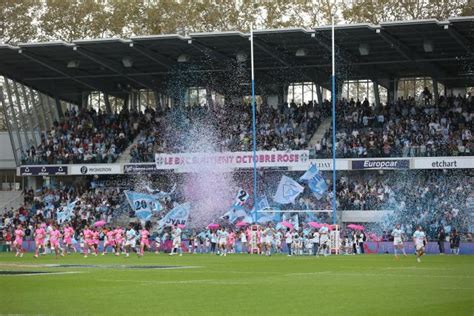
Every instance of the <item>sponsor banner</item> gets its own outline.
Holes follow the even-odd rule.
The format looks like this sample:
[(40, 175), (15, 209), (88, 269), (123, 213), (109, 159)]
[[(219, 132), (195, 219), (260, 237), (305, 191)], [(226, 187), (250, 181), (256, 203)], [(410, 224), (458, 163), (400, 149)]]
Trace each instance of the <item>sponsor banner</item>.
[[(302, 164), (291, 167), (288, 168), (289, 171), (307, 171), (310, 166), (315, 164), (319, 171), (332, 171), (333, 169), (333, 163), (332, 159), (309, 159), (307, 164)], [(351, 160), (349, 159), (337, 159), (336, 162), (336, 170), (351, 170), (350, 166), (351, 164)]]
[(421, 157), (419, 158), (413, 158), (412, 168), (415, 169), (470, 169), (474, 168), (474, 157)]
[(19, 175), (22, 176), (39, 176), (60, 175), (67, 175), (68, 173), (68, 167), (66, 166), (23, 166), (19, 167)]
[[(253, 168), (253, 152), (223, 152), (221, 153), (188, 153), (166, 154), (155, 154), (156, 169), (182, 169), (191, 171), (208, 166), (213, 167), (218, 169), (225, 168), (231, 169), (236, 168)], [(305, 150), (297, 151), (258, 151), (256, 155), (257, 161), (257, 167), (291, 167), (300, 165), (307, 166), (309, 159), (309, 151)]]
[(122, 173), (121, 166), (120, 164), (84, 164), (82, 165), (72, 165), (71, 167), (70, 174), (73, 175), (91, 175), (112, 174), (120, 174)]
[(138, 174), (147, 173), (145, 174), (156, 173), (160, 171), (156, 168), (156, 163), (141, 163), (137, 164), (124, 164), (123, 173), (126, 174)]
[(410, 159), (364, 159), (362, 160), (352, 160), (352, 170), (363, 169), (374, 169), (378, 170), (383, 169), (410, 169)]

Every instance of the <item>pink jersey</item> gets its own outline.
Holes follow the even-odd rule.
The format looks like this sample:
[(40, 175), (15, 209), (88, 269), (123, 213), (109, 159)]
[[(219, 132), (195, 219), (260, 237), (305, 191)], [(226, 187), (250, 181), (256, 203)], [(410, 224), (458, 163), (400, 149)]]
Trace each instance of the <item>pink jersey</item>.
[(228, 236), (227, 242), (229, 245), (233, 245), (235, 242), (235, 234), (234, 232), (230, 232)]
[(115, 237), (115, 231), (111, 230), (113, 231), (109, 231), (106, 233), (107, 239), (107, 241), (110, 242), (114, 241)]
[(35, 240), (40, 241), (44, 241), (45, 237), (46, 237), (46, 233), (44, 229), (43, 228), (39, 228), (35, 230)]
[(92, 236), (94, 243), (97, 244), (99, 243), (99, 239), (100, 233), (97, 231), (93, 231)]
[(74, 234), (74, 229), (71, 227), (67, 227), (65, 228), (64, 229), (64, 243), (69, 245), (72, 244), (72, 237)]
[(68, 227), (64, 228), (64, 238), (72, 238), (72, 237), (74, 234), (74, 229), (71, 227)]
[(21, 229), (16, 229), (14, 233), (15, 237), (15, 241), (17, 241), (17, 243), (23, 240), (24, 234), (23, 230)]
[(58, 248), (59, 246), (59, 240), (61, 236), (60, 230), (54, 229), (50, 232), (50, 240), (51, 248)]
[(84, 239), (85, 241), (89, 241), (91, 240), (93, 236), (92, 234), (93, 232), (89, 229), (85, 229), (83, 232)]
[(140, 231), (141, 239), (142, 240), (148, 240), (150, 234), (148, 230), (143, 229), (143, 230)]
[(123, 240), (123, 230), (120, 228), (119, 228), (115, 230), (115, 239), (117, 243), (121, 243)]

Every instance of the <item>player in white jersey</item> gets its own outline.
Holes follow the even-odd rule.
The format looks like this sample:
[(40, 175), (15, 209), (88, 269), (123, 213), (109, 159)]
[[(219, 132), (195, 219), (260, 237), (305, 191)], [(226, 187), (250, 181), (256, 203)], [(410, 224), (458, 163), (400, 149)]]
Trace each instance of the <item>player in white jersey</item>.
[(178, 226), (174, 226), (171, 233), (172, 237), (173, 244), (172, 249), (169, 255), (171, 256), (177, 253), (179, 253), (179, 256), (182, 256), (181, 237), (182, 231)]
[(271, 256), (272, 244), (273, 244), (274, 232), (272, 226), (271, 228), (271, 224), (269, 224), (269, 225), (263, 232), (263, 242), (265, 254), (267, 256)]
[(417, 262), (421, 262), (421, 257), (425, 252), (425, 246), (427, 243), (426, 235), (423, 231), (421, 226), (418, 226), (416, 231), (414, 232), (413, 237), (413, 241), (415, 246), (416, 252)]
[(319, 229), (320, 241), (320, 246), (318, 254), (323, 253), (324, 257), (328, 255), (329, 247), (329, 230), (327, 226), (324, 226)]
[(394, 237), (393, 243), (394, 247), (394, 254), (397, 259), (399, 258), (397, 251), (398, 250), (400, 250), (403, 254), (404, 256), (408, 256), (407, 255), (404, 248), (403, 237), (403, 232), (401, 229), (401, 225), (399, 224), (397, 224), (395, 228), (390, 235)]
[(226, 256), (227, 252), (227, 250), (226, 243), (227, 245), (228, 232), (226, 231), (224, 227), (221, 228), (221, 229), (217, 231), (218, 241), (218, 254), (220, 254), (222, 256)]
[(274, 238), (275, 240), (275, 246), (277, 253), (282, 253), (282, 241), (283, 235), (281, 231), (279, 229), (275, 234)]
[(132, 223), (131, 225), (130, 223), (129, 228), (126, 232), (125, 250), (126, 256), (127, 257), (129, 257), (130, 251), (131, 250), (135, 250), (136, 252), (136, 239), (137, 235), (135, 230), (134, 229)]

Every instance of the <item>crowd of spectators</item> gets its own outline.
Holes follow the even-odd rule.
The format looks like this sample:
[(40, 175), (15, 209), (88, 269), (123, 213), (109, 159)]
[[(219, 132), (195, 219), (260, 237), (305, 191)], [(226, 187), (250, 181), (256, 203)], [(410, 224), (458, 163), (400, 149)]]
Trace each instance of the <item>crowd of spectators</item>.
[[(413, 233), (417, 225), (422, 225), (430, 238), (435, 238), (439, 228), (443, 228), (448, 233), (454, 228), (463, 233), (472, 232), (473, 227), (472, 216), (474, 212), (474, 172), (463, 170), (419, 170), (406, 172), (394, 171), (380, 173), (376, 171), (354, 172), (341, 173), (336, 183), (337, 191), (337, 209), (341, 211), (348, 210), (374, 210), (393, 211), (392, 215), (388, 216), (381, 222), (373, 224), (373, 230), (381, 234), (383, 230), (391, 230), (396, 223), (402, 224), (404, 230), (409, 234)], [(332, 186), (330, 182), (330, 177), (324, 175), (328, 184), (328, 193), (319, 200), (308, 190), (301, 194), (293, 204), (279, 206), (282, 210), (286, 209), (309, 210), (332, 210)], [(282, 173), (265, 173), (265, 178), (261, 181), (259, 186), (269, 197), (273, 196)], [(332, 222), (329, 213), (299, 213), (302, 220), (308, 217), (313, 221)], [(297, 179), (296, 174), (293, 178)]]
[[(413, 98), (399, 98), (397, 102), (378, 107), (370, 105), (366, 98), (363, 102), (344, 99), (337, 103), (336, 151), (338, 157), (399, 157), (422, 156), (447, 156), (470, 155), (474, 152), (474, 138), (472, 137), (474, 109), (474, 97), (469, 94), (467, 97), (458, 96), (440, 97), (436, 105), (426, 98), (424, 104)], [(332, 130), (327, 130), (325, 136), (315, 147), (315, 151), (318, 158), (331, 156), (332, 147)]]
[(125, 110), (117, 114), (108, 114), (101, 112), (97, 112), (93, 109), (84, 110), (77, 112), (73, 109), (65, 111), (63, 118), (59, 121), (54, 121), (51, 129), (41, 133), (39, 145), (33, 146), (25, 152), (22, 158), (22, 164), (59, 164), (82, 163), (110, 163), (115, 161), (119, 155), (137, 135), (138, 131), (138, 123), (140, 115), (137, 113), (131, 113)]
[[(252, 117), (251, 106), (247, 104), (228, 104), (221, 106), (196, 105), (156, 111), (149, 109), (145, 111), (145, 116), (140, 124), (142, 128), (135, 145), (131, 151), (131, 162), (147, 162), (154, 161), (154, 152), (169, 152), (218, 151), (247, 151), (252, 150)], [(293, 102), (289, 104), (285, 103), (277, 107), (273, 107), (264, 103), (258, 107), (256, 114), (257, 124), (257, 150), (294, 150), (305, 149), (320, 123), (328, 115), (330, 104), (326, 101), (321, 107), (311, 101), (298, 105)]]
[(72, 214), (68, 219), (74, 228), (82, 227), (87, 224), (90, 225), (97, 221), (104, 220), (109, 223), (124, 199), (123, 194), (116, 188), (95, 187), (85, 186), (78, 184), (67, 185), (60, 184), (57, 189), (42, 188), (35, 191), (31, 189), (25, 192), (24, 205), (18, 209), (4, 210), (1, 218), (0, 225), (3, 229), (12, 228), (22, 223), (24, 227), (34, 227), (35, 223), (40, 223), (58, 220), (57, 212), (66, 211), (67, 208), (71, 208)]
[[(252, 113), (250, 104), (228, 104), (221, 106), (196, 105), (186, 106), (148, 108), (142, 112), (124, 110), (117, 114), (109, 114), (91, 109), (77, 111), (68, 109), (60, 121), (55, 121), (51, 129), (41, 133), (39, 145), (33, 146), (22, 155), (22, 164), (113, 163), (131, 142), (135, 142), (130, 152), (132, 162), (153, 162), (155, 153), (205, 151), (252, 151)], [(379, 106), (370, 105), (368, 100), (343, 99), (337, 103), (337, 156), (346, 158), (359, 157), (390, 157), (471, 155), (474, 151), (474, 140), (472, 136), (474, 97), (469, 95), (465, 97), (455, 96), (441, 97), (436, 104), (428, 97), (422, 102), (414, 98), (399, 98), (397, 102)], [(330, 104), (327, 100), (320, 104), (310, 102), (301, 104), (283, 103), (276, 107), (262, 103), (257, 110), (257, 150), (287, 150), (310, 149), (318, 159), (332, 156), (332, 138), (331, 129), (327, 130), (322, 139), (309, 147), (309, 142), (323, 120), (330, 116)]]
[[(452, 170), (448, 171), (438, 170), (419, 170), (402, 172), (396, 171), (374, 172), (346, 172), (341, 174), (336, 182), (337, 190), (337, 206), (339, 211), (350, 210), (377, 210), (394, 211), (381, 222), (372, 224), (371, 232), (390, 231), (396, 223), (400, 223), (407, 234), (412, 234), (417, 225), (422, 225), (430, 238), (434, 238), (441, 227), (448, 235), (453, 228), (465, 234), (473, 230), (472, 215), (474, 208), (474, 171)], [(70, 218), (73, 227), (81, 227), (102, 219), (108, 223), (113, 222), (114, 217), (128, 213), (130, 217), (134, 216), (133, 211), (129, 208), (123, 191), (133, 186), (133, 182), (124, 180), (102, 181), (95, 179), (89, 183), (65, 185), (60, 184), (54, 189), (43, 188), (36, 191), (31, 190), (25, 191), (25, 205), (16, 210), (4, 210), (0, 222), (1, 227), (12, 227), (22, 222), (32, 225), (37, 222), (47, 220), (57, 220), (57, 212), (72, 206), (73, 214)], [(323, 174), (328, 184), (328, 193), (318, 199), (309, 190), (305, 190), (296, 200), (294, 204), (278, 205), (272, 201), (282, 172), (274, 171), (259, 172), (259, 192), (266, 195), (270, 205), (285, 210), (289, 210), (288, 216), (294, 216), (290, 210), (332, 210), (332, 191), (329, 176)], [(332, 222), (332, 214), (328, 212), (310, 213), (299, 212), (300, 223), (309, 221)], [(237, 184), (250, 188), (248, 173), (234, 175)], [(172, 200), (168, 199), (163, 202), (163, 212), (155, 215), (160, 217), (173, 207)], [(233, 201), (229, 201), (229, 205), (222, 208), (222, 215), (226, 212)], [(296, 179), (300, 174), (290, 173), (286, 174)], [(178, 187), (176, 199), (180, 195)], [(167, 181), (160, 178), (160, 182)]]

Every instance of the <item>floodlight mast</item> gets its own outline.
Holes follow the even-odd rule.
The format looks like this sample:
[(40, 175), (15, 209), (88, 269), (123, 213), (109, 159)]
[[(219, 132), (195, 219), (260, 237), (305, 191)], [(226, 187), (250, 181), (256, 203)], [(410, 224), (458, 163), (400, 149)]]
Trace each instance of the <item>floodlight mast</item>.
[(336, 83), (335, 60), (335, 25), (334, 27), (335, 19), (335, 13), (332, 16), (332, 25), (331, 29), (332, 37), (332, 74), (331, 78), (332, 82), (332, 135), (332, 145), (333, 181), (333, 195), (332, 199), (333, 219), (333, 224), (336, 225), (337, 219), (336, 213), (337, 209), (336, 196)]
[(253, 156), (253, 191), (254, 219), (253, 217), (254, 222), (258, 222), (258, 216), (257, 193), (257, 165), (256, 142), (256, 117), (255, 94), (255, 88), (254, 65), (254, 50), (253, 29), (253, 25), (250, 28), (250, 34), (251, 56), (251, 79), (252, 101), (252, 134)]

